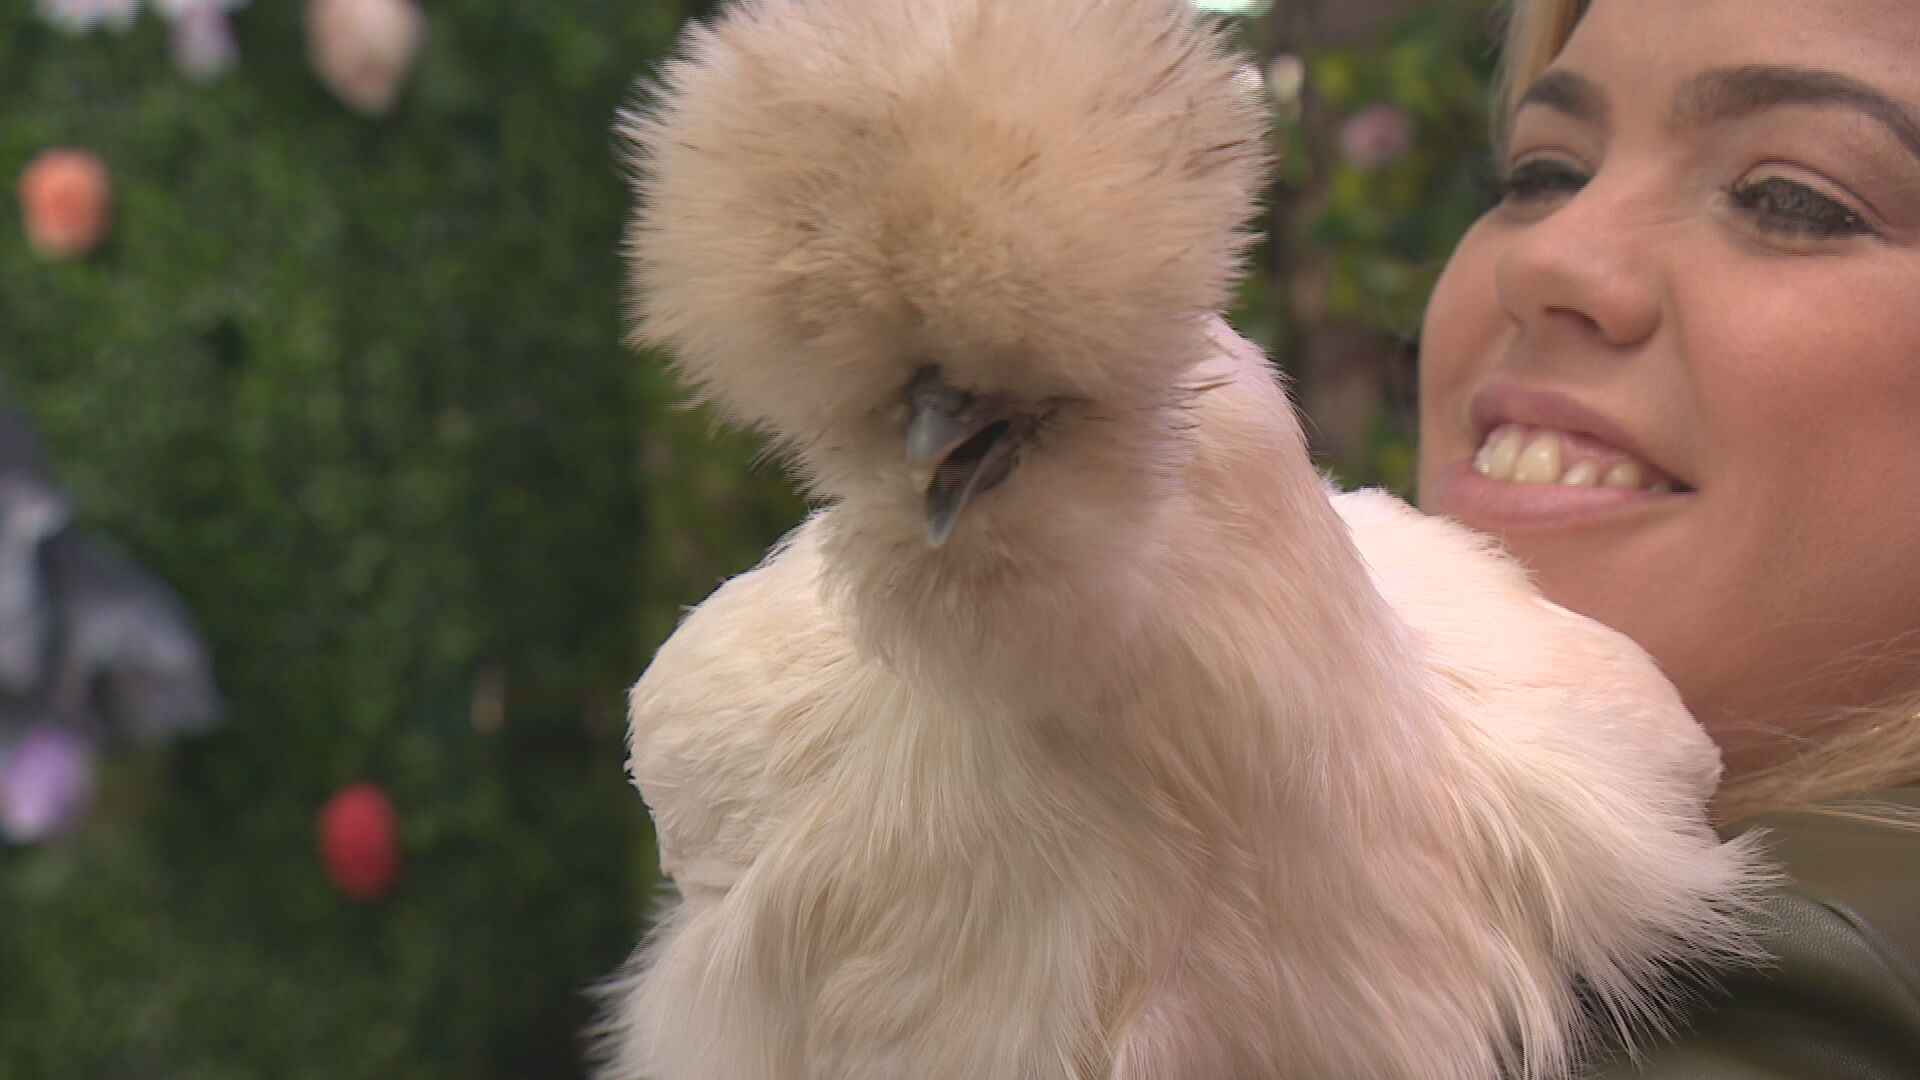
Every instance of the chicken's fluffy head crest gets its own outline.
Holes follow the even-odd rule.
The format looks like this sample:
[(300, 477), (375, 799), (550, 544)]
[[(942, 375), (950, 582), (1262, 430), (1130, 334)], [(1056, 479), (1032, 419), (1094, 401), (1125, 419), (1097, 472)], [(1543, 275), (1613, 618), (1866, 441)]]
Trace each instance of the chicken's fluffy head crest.
[(800, 451), (835, 440), (834, 424), (888, 407), (916, 367), (942, 363), (1031, 398), (1082, 398), (1112, 409), (1158, 405), (1207, 349), (1204, 317), (1228, 305), (1268, 160), (1264, 108), (1235, 76), (1239, 60), (1220, 26), (1181, 0), (740, 0), (686, 34), (679, 53), (621, 120), (639, 202), (628, 242), (635, 305), (634, 344), (664, 347), (697, 394)]

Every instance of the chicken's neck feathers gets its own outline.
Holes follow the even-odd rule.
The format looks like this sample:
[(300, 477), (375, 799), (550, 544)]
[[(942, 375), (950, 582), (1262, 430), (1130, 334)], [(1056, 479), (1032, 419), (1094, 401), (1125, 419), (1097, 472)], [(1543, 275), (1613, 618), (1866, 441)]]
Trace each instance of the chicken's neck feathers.
[[(1381, 598), (1325, 483), (1310, 465), (1293, 408), (1258, 351), (1217, 325), (1215, 355), (1195, 373), (1200, 390), (1179, 405), (1180, 414), (1136, 418), (1136, 434), (1118, 442), (1107, 425), (1068, 433), (982, 502), (979, 521), (937, 550), (922, 540), (911, 507), (883, 497), (847, 499), (816, 520), (821, 579), (857, 646), (908, 683), (970, 707), (982, 723), (1042, 724), (1098, 738), (1159, 740), (1157, 709), (1139, 700), (1142, 685), (1209, 684), (1239, 711), (1276, 714), (1272, 727), (1300, 740), (1304, 760), (1366, 753), (1366, 740), (1392, 746), (1396, 768), (1432, 727), (1415, 645), (1398, 613)], [(1327, 721), (1328, 710), (1355, 712), (1351, 723)], [(1179, 703), (1160, 703), (1168, 716), (1183, 715)], [(1204, 742), (1207, 732), (1197, 729), (1178, 736)], [(1286, 723), (1289, 712), (1313, 722)]]

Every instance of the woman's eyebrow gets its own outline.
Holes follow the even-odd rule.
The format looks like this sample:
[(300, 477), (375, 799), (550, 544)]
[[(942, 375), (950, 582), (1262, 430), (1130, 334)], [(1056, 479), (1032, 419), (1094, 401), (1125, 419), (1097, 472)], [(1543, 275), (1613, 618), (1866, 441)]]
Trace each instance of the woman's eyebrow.
[(1530, 105), (1545, 106), (1597, 127), (1605, 127), (1607, 119), (1607, 100), (1597, 83), (1578, 73), (1561, 70), (1544, 73), (1530, 85), (1515, 106), (1515, 113)]
[(1920, 118), (1911, 108), (1865, 82), (1836, 72), (1781, 66), (1751, 65), (1711, 70), (1688, 78), (1676, 94), (1674, 118), (1678, 126), (1693, 126), (1740, 117), (1769, 108), (1800, 105), (1849, 107), (1882, 124), (1915, 156), (1920, 159)]

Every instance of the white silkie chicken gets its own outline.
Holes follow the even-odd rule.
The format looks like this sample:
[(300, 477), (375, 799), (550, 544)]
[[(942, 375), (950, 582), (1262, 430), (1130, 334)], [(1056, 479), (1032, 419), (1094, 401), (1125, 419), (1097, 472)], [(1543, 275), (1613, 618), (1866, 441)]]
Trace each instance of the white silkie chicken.
[(631, 239), (641, 341), (670, 348), (691, 387), (786, 452), (825, 508), (690, 614), (631, 693), (631, 772), (652, 810), (678, 900), (610, 996), (605, 1076), (670, 1080), (1436, 1080), (1563, 1074), (1595, 1028), (1658, 1022), (1670, 968), (1724, 960), (1742, 947), (1734, 913), (1753, 880), (1751, 851), (1716, 844), (1702, 812), (1718, 771), (1716, 752), (1646, 656), (1621, 636), (1543, 601), (1520, 568), (1470, 533), (1377, 492), (1329, 496), (1265, 358), (1221, 323), (1264, 168), (1263, 118), (1220, 31), (1175, 0), (744, 0), (689, 34), (650, 102), (626, 117), (641, 206)]

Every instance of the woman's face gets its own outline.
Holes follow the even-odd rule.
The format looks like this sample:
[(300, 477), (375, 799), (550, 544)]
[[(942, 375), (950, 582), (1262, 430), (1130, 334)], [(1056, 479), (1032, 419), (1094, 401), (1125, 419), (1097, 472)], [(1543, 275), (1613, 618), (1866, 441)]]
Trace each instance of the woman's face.
[(1432, 297), (1423, 334), (1421, 488), (1426, 508), (1503, 537), (1553, 599), (1626, 632), (1656, 656), (1739, 770), (1777, 754), (1776, 734), (1840, 706), (1871, 705), (1920, 683), (1920, 450), (1920, 10), (1908, 0), (1598, 0), (1513, 119), (1505, 200), (1472, 228), (1455, 253)]

